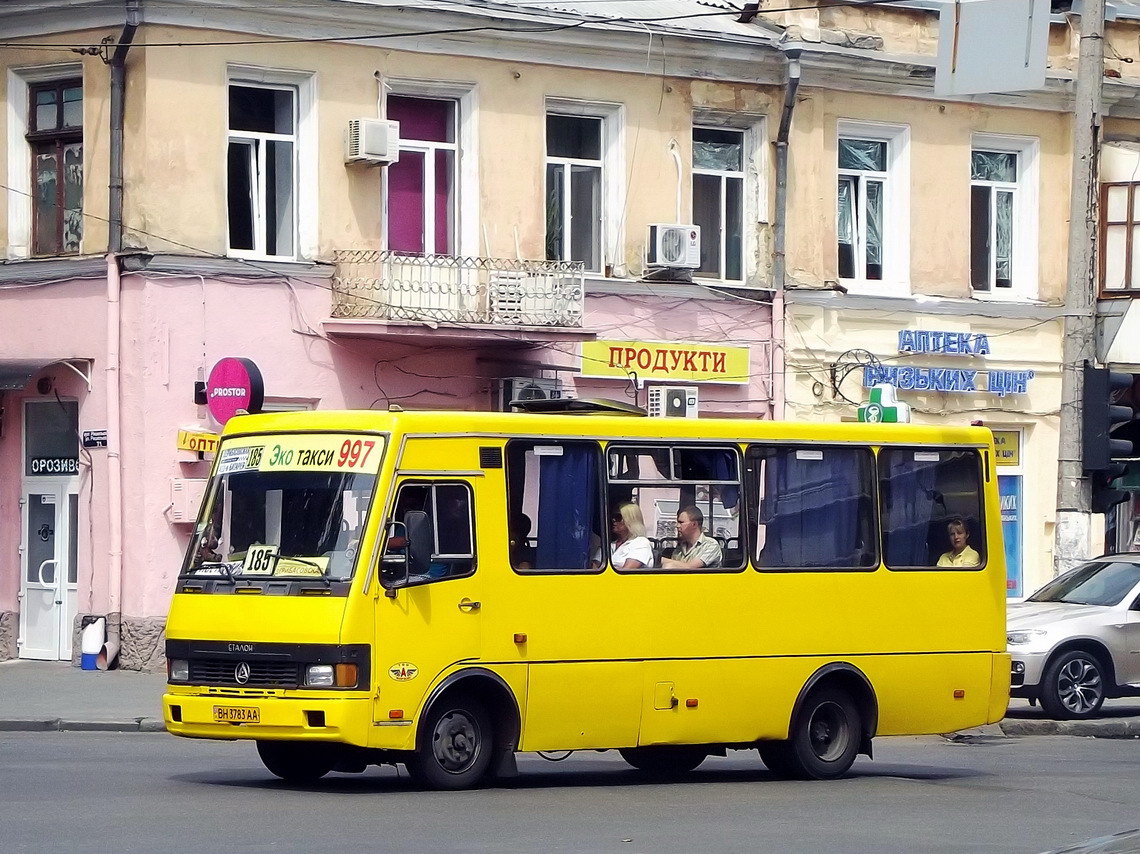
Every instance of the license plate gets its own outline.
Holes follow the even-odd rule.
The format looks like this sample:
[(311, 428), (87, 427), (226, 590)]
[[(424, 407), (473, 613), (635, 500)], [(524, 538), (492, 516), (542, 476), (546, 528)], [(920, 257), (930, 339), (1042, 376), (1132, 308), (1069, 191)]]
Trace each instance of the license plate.
[(260, 713), (258, 707), (224, 706), (213, 706), (213, 713), (215, 722), (240, 723), (260, 723)]

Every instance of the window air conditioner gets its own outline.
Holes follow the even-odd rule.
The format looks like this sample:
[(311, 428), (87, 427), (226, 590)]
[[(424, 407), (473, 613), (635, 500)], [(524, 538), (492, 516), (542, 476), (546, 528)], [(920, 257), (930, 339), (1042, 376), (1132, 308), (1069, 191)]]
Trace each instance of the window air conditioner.
[(559, 379), (515, 377), (500, 379), (497, 400), (497, 410), (502, 411), (511, 411), (510, 404), (513, 400), (551, 400), (562, 399), (564, 395), (562, 383)]
[(663, 267), (696, 269), (700, 267), (700, 226), (688, 224), (650, 224), (649, 229), (649, 238), (647, 244), (647, 265), (651, 267)]
[(694, 418), (698, 417), (698, 400), (699, 396), (697, 387), (666, 386), (653, 386), (649, 388), (648, 399), (648, 414), (652, 417), (675, 417)]
[(362, 118), (350, 120), (345, 134), (345, 163), (389, 164), (397, 162), (399, 158), (399, 121)]

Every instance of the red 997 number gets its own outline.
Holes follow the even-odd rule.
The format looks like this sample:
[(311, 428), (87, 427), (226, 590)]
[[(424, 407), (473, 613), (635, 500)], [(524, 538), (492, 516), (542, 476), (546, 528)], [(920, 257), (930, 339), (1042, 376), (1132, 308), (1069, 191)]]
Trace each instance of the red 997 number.
[(353, 468), (366, 465), (368, 458), (376, 443), (370, 440), (345, 440), (341, 446), (336, 461), (337, 466)]

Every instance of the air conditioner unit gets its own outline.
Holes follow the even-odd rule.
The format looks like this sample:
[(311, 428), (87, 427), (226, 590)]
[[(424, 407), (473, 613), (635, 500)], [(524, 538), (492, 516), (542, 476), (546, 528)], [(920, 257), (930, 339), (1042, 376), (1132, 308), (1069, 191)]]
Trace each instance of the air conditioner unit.
[(562, 399), (564, 395), (562, 383), (559, 379), (515, 377), (500, 379), (496, 404), (499, 411), (511, 411), (510, 404), (513, 400), (551, 400)]
[(698, 417), (698, 397), (698, 387), (665, 386), (654, 386), (649, 388), (648, 401), (648, 414), (652, 417), (675, 417), (694, 418)]
[(688, 224), (650, 224), (649, 229), (649, 236), (647, 244), (647, 265), (651, 267), (664, 267), (696, 269), (700, 267), (700, 226)]
[(399, 158), (399, 121), (361, 118), (349, 121), (345, 137), (345, 163), (389, 164), (397, 162)]

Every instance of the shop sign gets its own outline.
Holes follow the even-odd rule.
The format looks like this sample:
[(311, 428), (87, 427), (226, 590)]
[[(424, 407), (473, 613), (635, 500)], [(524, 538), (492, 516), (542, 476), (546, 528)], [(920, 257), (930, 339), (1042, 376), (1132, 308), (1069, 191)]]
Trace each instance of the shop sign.
[(640, 379), (746, 384), (750, 377), (750, 349), (746, 346), (733, 347), (691, 342), (675, 342), (671, 343), (610, 340), (598, 340), (582, 344), (582, 377), (592, 377), (629, 379), (632, 373)]
[(1020, 431), (1014, 430), (994, 430), (993, 434), (996, 457), (995, 461), (997, 465), (1016, 466), (1020, 464)]
[(990, 355), (990, 348), (988, 336), (984, 334), (920, 330), (900, 330), (898, 336), (898, 348), (900, 353), (933, 353), (957, 355)]
[(213, 433), (184, 430), (178, 430), (177, 449), (205, 453), (215, 453), (219, 442), (219, 436)]
[(73, 475), (78, 473), (78, 459), (74, 457), (31, 457), (28, 461), (28, 474), (41, 476), (62, 475)]
[(259, 412), (263, 404), (264, 388), (261, 373), (253, 361), (243, 358), (228, 357), (219, 361), (212, 369), (206, 383), (207, 405), (211, 414), (218, 423), (223, 425), (241, 410), (251, 413)]

